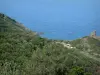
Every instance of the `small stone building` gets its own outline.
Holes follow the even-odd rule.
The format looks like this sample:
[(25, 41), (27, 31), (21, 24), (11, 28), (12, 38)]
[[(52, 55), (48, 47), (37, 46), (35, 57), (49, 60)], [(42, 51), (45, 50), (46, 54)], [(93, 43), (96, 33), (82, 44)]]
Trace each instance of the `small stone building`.
[(96, 36), (96, 30), (90, 33), (92, 34), (89, 36), (95, 38)]

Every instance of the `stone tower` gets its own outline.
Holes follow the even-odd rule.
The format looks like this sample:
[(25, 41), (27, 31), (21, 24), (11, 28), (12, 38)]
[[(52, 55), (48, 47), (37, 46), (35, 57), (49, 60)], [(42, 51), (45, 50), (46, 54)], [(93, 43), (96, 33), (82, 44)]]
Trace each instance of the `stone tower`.
[(95, 38), (96, 36), (96, 30), (90, 33), (92, 34), (89, 36)]

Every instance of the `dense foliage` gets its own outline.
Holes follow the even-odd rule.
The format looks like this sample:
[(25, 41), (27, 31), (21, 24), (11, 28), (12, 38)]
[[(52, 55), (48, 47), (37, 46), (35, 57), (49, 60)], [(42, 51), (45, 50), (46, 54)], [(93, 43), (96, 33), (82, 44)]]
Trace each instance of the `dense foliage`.
[[(8, 30), (10, 31), (0, 33), (0, 75), (95, 75), (93, 74), (99, 75), (98, 71), (99, 69), (100, 63), (99, 61), (89, 57), (81, 53), (81, 51), (88, 49), (86, 45), (82, 44), (83, 43), (81, 39), (72, 41), (65, 42), (68, 43), (69, 43), (76, 47), (75, 49), (69, 49), (60, 44), (58, 44), (55, 42), (59, 40), (50, 40), (45, 38), (41, 38), (38, 34), (37, 36), (36, 33), (29, 30), (28, 30), (19, 24), (20, 25), (16, 24), (16, 21), (11, 19), (7, 17), (6, 16), (5, 21), (3, 20), (5, 15), (3, 15), (3, 17), (0, 17), (0, 22), (3, 22), (3, 24), (8, 26)], [(99, 48), (100, 41), (99, 41), (95, 39), (90, 39), (89, 45), (94, 47)], [(97, 53), (100, 53), (100, 51), (96, 49)], [(91, 47), (93, 50), (91, 51), (94, 51), (95, 50)], [(97, 45), (95, 45), (93, 44), (97, 43)], [(2, 14), (0, 15), (2, 16)]]

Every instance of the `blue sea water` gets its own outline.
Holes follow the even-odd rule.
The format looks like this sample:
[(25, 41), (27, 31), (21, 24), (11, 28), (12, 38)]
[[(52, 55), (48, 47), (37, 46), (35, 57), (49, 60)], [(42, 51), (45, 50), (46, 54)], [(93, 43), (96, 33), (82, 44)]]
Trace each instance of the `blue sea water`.
[(98, 31), (97, 32), (97, 35), (100, 36), (100, 0), (15, 0), (0, 0), (0, 12), (1, 12), (15, 19), (19, 22), (23, 23), (25, 26), (34, 31), (41, 32), (42, 32), (45, 34), (40, 36), (52, 39), (56, 39), (71, 40), (78, 38), (82, 38), (81, 37), (90, 35), (90, 33), (94, 30)]
[(92, 31), (96, 30), (97, 31), (97, 35), (100, 35), (99, 32), (100, 32), (99, 28), (97, 29), (94, 25), (94, 27), (90, 25), (85, 25), (87, 26), (82, 25), (84, 26), (74, 25), (72, 24), (68, 26), (67, 24), (54, 24), (50, 25), (52, 24), (49, 25), (49, 22), (47, 26), (45, 25), (43, 25), (39, 26), (41, 25), (37, 26), (33, 26), (31, 27), (33, 31), (34, 30), (38, 32), (43, 32), (44, 34), (40, 36), (45, 37), (50, 39), (54, 39), (67, 40), (71, 40), (79, 38), (86, 36), (89, 36)]

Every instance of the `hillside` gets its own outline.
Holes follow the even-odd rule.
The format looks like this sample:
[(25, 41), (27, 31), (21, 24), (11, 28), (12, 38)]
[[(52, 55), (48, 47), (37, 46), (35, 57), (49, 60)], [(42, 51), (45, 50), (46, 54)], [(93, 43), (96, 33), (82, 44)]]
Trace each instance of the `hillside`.
[[(44, 38), (42, 38), (34, 32), (31, 31), (26, 28), (21, 24), (17, 22), (9, 17), (3, 14), (0, 14), (0, 53), (0, 75), (100, 75), (100, 41), (97, 39), (90, 37), (86, 37), (79, 39), (78, 39), (71, 41), (52, 40)], [(65, 44), (71, 44), (74, 48), (70, 49), (60, 43), (62, 42)], [(61, 42), (59, 43), (56, 42)]]

